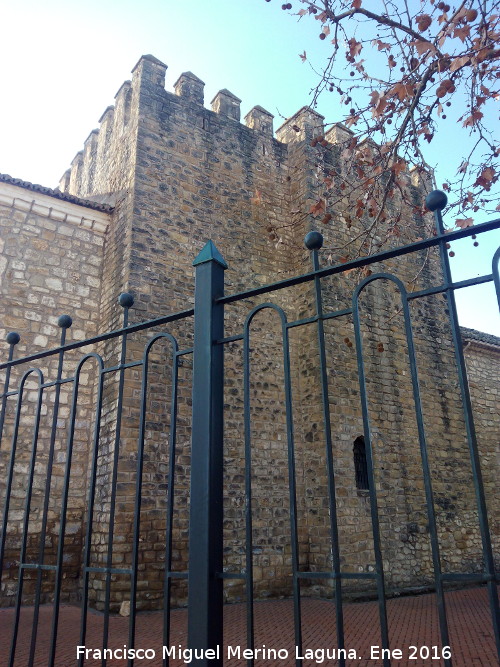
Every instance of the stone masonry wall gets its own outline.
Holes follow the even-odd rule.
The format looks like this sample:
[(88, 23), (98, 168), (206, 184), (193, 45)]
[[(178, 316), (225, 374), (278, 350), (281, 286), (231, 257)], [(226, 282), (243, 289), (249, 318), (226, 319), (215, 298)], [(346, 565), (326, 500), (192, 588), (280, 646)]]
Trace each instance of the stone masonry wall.
[[(134, 317), (143, 319), (188, 306), (193, 296), (191, 261), (208, 237), (214, 241), (228, 263), (227, 290), (233, 292), (309, 269), (310, 258), (300, 248), (300, 240), (315, 222), (306, 213), (321, 191), (322, 174), (342, 168), (339, 145), (346, 131), (336, 127), (325, 135), (329, 146), (313, 149), (310, 141), (323, 131), (323, 117), (304, 107), (277, 131), (278, 142), (272, 138), (272, 116), (255, 106), (240, 125), (239, 98), (223, 89), (212, 100), (212, 112), (203, 107), (203, 82), (189, 71), (177, 79), (174, 95), (164, 90), (166, 66), (148, 55), (137, 63), (127, 95), (131, 101), (129, 122), (136, 135), (132, 210), (123, 208), (131, 238), (128, 286), (136, 295)], [(365, 290), (362, 315), (383, 555), (390, 587), (431, 583), (431, 561), (420, 457), (406, 347), (396, 290), (377, 282)], [(252, 323), (252, 418), (256, 482), (254, 486), (256, 593), (261, 596), (290, 593), (290, 547), (286, 441), (279, 321), (264, 312)], [(475, 513), (467, 469), (461, 405), (457, 397), (451, 337), (442, 300), (434, 297), (416, 302), (412, 312), (428, 445), (436, 455), (435, 489), (438, 528), (444, 544), (444, 568), (464, 570), (463, 542), (456, 538), (461, 522), (475, 523)], [(370, 513), (366, 494), (354, 488), (353, 442), (362, 432), (355, 350), (344, 342), (353, 340), (352, 316), (329, 321), (326, 328), (334, 461), (337, 477), (341, 561), (347, 570), (372, 572), (374, 568)], [(296, 438), (300, 557), (302, 566), (324, 570), (331, 565), (328, 508), (328, 487), (319, 384), (318, 351), (314, 326), (290, 333)], [(226, 454), (227, 568), (242, 569), (243, 532), (242, 485), (242, 346), (236, 342), (227, 352)], [(395, 273), (409, 289), (422, 289), (441, 282), (439, 257), (432, 250), (427, 258), (420, 254), (371, 269)], [(189, 483), (189, 358), (185, 358), (185, 386), (179, 400), (187, 409), (178, 433), (180, 465), (176, 467), (179, 494), (186, 494)], [(395, 245), (423, 234), (422, 221), (411, 209), (425, 198), (427, 182), (407, 174), (409, 204), (403, 214), (403, 238), (394, 238)], [(350, 306), (353, 287), (363, 276), (356, 275), (324, 281), (324, 303), (326, 311)], [(289, 320), (312, 314), (313, 289), (309, 286), (271, 296), (285, 310)], [(71, 175), (70, 191), (81, 196), (103, 195), (98, 185), (101, 171), (110, 168), (107, 162), (92, 162), (92, 151), (84, 151), (85, 173), (93, 170), (95, 186), (89, 190), (89, 178)], [(145, 521), (144, 543), (160, 536), (152, 525), (161, 519), (163, 508), (157, 497), (166, 480), (161, 474), (148, 488), (152, 498)], [(227, 335), (239, 332), (249, 309), (260, 302), (254, 299), (227, 312)], [(187, 515), (178, 511), (178, 570), (187, 568)], [(137, 432), (132, 420), (121, 446), (125, 459), (134, 458)], [(325, 247), (347, 240), (347, 230), (332, 225), (326, 232)], [(145, 563), (144, 580), (161, 588), (161, 569)], [(116, 519), (126, 543), (130, 538), (131, 515), (125, 512)], [(471, 560), (477, 561), (479, 540), (476, 527), (470, 529)], [(189, 327), (170, 327), (186, 347), (192, 339)], [(282, 232), (282, 243), (276, 245), (267, 239), (269, 225)], [(125, 488), (133, 490), (134, 472), (123, 471)], [(232, 600), (243, 594), (236, 582), (227, 591)], [(99, 155), (103, 127), (97, 135), (90, 135)], [(162, 438), (149, 433), (158, 457)], [(451, 481), (459, 489), (450, 495)]]
[[(497, 468), (500, 462), (500, 448), (498, 436), (498, 406), (500, 398), (500, 380), (498, 369), (500, 361), (498, 343), (498, 338), (479, 334), (473, 330), (462, 329), (462, 334), (465, 341), (465, 355), (467, 370), (478, 440), (478, 445), (481, 461), (481, 469), (490, 524), (491, 536), (498, 562), (498, 552), (500, 548), (500, 518), (498, 510), (500, 504)], [(463, 540), (470, 540), (469, 534), (466, 529), (461, 531)]]
[[(61, 181), (62, 191), (115, 206), (103, 254), (104, 272), (95, 320), (103, 330), (122, 325), (116, 298), (121, 291), (131, 291), (136, 301), (129, 314), (133, 323), (192, 307), (194, 291), (193, 259), (209, 238), (227, 260), (226, 293), (233, 293), (310, 270), (310, 254), (303, 249), (302, 238), (317, 223), (308, 211), (323, 191), (324, 175), (342, 172), (341, 143), (350, 133), (339, 125), (331, 129), (319, 145), (311, 140), (324, 132), (322, 116), (305, 107), (282, 125), (273, 138), (273, 115), (256, 105), (240, 124), (240, 100), (228, 90), (219, 91), (206, 110), (201, 79), (187, 71), (174, 83), (174, 94), (165, 90), (166, 66), (152, 56), (143, 56), (101, 119)], [(381, 277), (366, 286), (359, 297), (361, 331), (384, 567), (389, 589), (432, 585), (432, 565), (417, 424), (400, 294), (394, 282)], [(410, 306), (423, 413), (432, 474), (444, 570), (460, 572), (480, 568), (480, 542), (455, 363), (445, 301), (436, 295), (412, 301)], [(290, 498), (281, 321), (276, 309), (264, 308), (250, 324), (250, 391), (254, 590), (257, 597), (288, 596), (291, 591)], [(289, 329), (292, 420), (294, 424), (300, 568), (309, 571), (328, 571), (332, 565), (326, 440), (323, 420), (316, 322)], [(364, 433), (352, 311), (325, 321), (326, 357), (342, 571), (366, 574), (374, 571), (373, 541), (368, 492), (355, 486), (353, 442)], [(117, 373), (110, 374), (105, 384), (91, 563), (102, 565), (108, 556), (112, 478), (118, 480), (112, 564), (116, 567), (130, 566), (139, 428), (139, 399), (144, 367), (124, 370), (123, 411), (117, 415)], [(164, 339), (155, 343), (149, 366), (141, 514), (138, 595), (140, 609), (163, 606), (169, 455), (172, 350)], [(236, 574), (245, 568), (243, 385), (243, 342), (240, 338), (225, 346), (225, 498), (224, 539), (225, 569)], [(172, 571), (186, 571), (188, 563), (191, 394), (191, 354), (181, 357), (179, 376)], [(315, 315), (315, 286), (311, 283), (229, 305), (226, 309), (226, 336), (240, 335), (250, 310), (272, 300), (291, 322)], [(373, 273), (390, 272), (411, 292), (442, 283), (439, 254), (432, 250), (370, 267)], [(427, 179), (408, 173), (400, 237), (392, 237), (395, 246), (424, 235), (424, 218), (414, 212), (426, 196)], [(324, 313), (351, 310), (353, 290), (369, 273), (353, 272), (322, 281)], [(192, 347), (192, 324), (190, 320), (128, 336), (127, 361), (142, 359), (145, 344), (153, 333), (168, 331), (176, 337), (180, 350)], [(320, 253), (322, 265), (327, 263), (328, 248), (342, 245), (362, 227), (347, 228), (334, 220), (324, 230), (325, 250)], [(113, 611), (130, 598), (128, 577), (114, 574), (110, 585)], [(105, 597), (105, 579), (97, 573), (91, 581), (91, 603), (102, 609)], [(331, 580), (302, 584), (303, 593), (331, 595)], [(227, 600), (245, 599), (241, 580), (233, 579), (224, 584)], [(98, 347), (107, 364), (119, 363), (119, 347), (116, 341)], [(177, 578), (172, 585), (173, 603), (185, 603), (186, 581)], [(365, 593), (371, 582), (346, 582), (347, 591)], [(487, 478), (491, 514), (495, 513), (498, 501)], [(491, 444), (489, 434), (481, 448), (487, 464)]]
[[(0, 339), (4, 341), (8, 331), (20, 331), (21, 339), (15, 350), (15, 358), (57, 347), (61, 339), (61, 329), (58, 325), (59, 316), (70, 313), (74, 323), (67, 332), (66, 342), (78, 341), (96, 335), (99, 329), (99, 305), (101, 292), (104, 239), (109, 222), (108, 208), (50, 195), (15, 184), (8, 177), (0, 183), (0, 287), (2, 294), (0, 305)], [(73, 383), (61, 384), (59, 412), (54, 424), (55, 386), (48, 386), (42, 393), (40, 429), (34, 461), (33, 492), (29, 514), (26, 562), (35, 562), (44, 550), (44, 564), (54, 564), (58, 542), (63, 481), (67, 457), (66, 448)], [(27, 377), (20, 416), (20, 427), (17, 440), (12, 439), (17, 396), (8, 397), (0, 453), (0, 496), (4, 508), (8, 466), (14, 444), (16, 448), (1, 595), (3, 605), (15, 604), (22, 534), (27, 522), (25, 506), (33, 447), (32, 442), (41, 376), (31, 372)], [(94, 412), (92, 406), (94, 379), (90, 368), (82, 368), (79, 391), (65, 533), (65, 575), (63, 585), (63, 599), (76, 600), (84, 533), (84, 512), (87, 487), (88, 452)], [(34, 362), (43, 374), (43, 381), (48, 384), (56, 379), (58, 358)], [(36, 571), (25, 571), (23, 597), (25, 603), (33, 600)], [(67, 352), (62, 370), (62, 378), (73, 377), (79, 354)], [(9, 389), (15, 390), (30, 367), (24, 364), (13, 368)], [(53, 575), (45, 571), (42, 582), (42, 602), (52, 599)], [(2, 361), (7, 360), (8, 344), (2, 343)], [(44, 497), (47, 492), (50, 501), (44, 511)]]

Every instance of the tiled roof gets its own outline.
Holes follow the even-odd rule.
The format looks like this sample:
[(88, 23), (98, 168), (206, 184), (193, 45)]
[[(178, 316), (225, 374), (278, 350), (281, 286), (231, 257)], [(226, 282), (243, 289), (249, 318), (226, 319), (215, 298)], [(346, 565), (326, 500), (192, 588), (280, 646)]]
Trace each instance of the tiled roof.
[(469, 341), (474, 341), (485, 344), (500, 347), (500, 337), (495, 336), (487, 333), (464, 327), (460, 327), (461, 334), (463, 339)]
[(12, 177), (9, 175), (0, 173), (0, 182), (18, 186), (28, 190), (52, 197), (92, 209), (108, 213), (113, 212), (113, 207), (108, 205), (93, 201), (87, 200), (53, 189)]

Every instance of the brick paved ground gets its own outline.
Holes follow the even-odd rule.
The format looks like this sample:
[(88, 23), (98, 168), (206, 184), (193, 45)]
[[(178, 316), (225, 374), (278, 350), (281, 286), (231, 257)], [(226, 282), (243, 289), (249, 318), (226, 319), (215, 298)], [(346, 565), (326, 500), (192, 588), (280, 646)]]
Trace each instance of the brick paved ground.
[[(458, 667), (491, 667), (497, 664), (490, 613), (485, 589), (472, 589), (446, 593), (452, 650), (453, 664)], [(438, 667), (444, 663), (439, 659), (410, 659), (410, 647), (439, 646), (435, 600), (433, 594), (389, 600), (388, 605), (391, 646), (403, 650), (403, 660), (393, 660), (393, 665), (432, 665)], [(293, 609), (290, 600), (256, 602), (256, 647), (279, 648), (289, 650), (289, 659), (256, 661), (256, 665), (278, 665), (285, 667), (295, 664), (293, 633)], [(370, 667), (382, 664), (381, 660), (370, 659), (370, 647), (380, 644), (377, 602), (344, 604), (346, 647), (355, 649), (359, 658), (347, 661), (348, 667)], [(336, 647), (334, 606), (327, 601), (303, 599), (303, 634), (304, 650)], [(76, 647), (78, 643), (80, 613), (77, 607), (63, 605), (61, 609), (56, 667), (73, 667), (76, 663)], [(136, 647), (155, 649), (157, 658), (152, 660), (135, 660), (138, 666), (156, 667), (161, 665), (162, 613), (138, 614)], [(233, 605), (225, 607), (225, 644), (245, 647), (245, 605)], [(33, 608), (25, 608), (22, 613), (15, 667), (27, 667)], [(40, 609), (40, 621), (35, 666), (46, 666), (52, 607), (45, 606)], [(7, 665), (13, 614), (13, 609), (0, 609), (0, 666)], [(110, 648), (119, 648), (128, 642), (128, 619), (114, 616), (110, 620)], [(96, 648), (101, 646), (103, 615), (89, 613), (86, 647)], [(171, 645), (185, 644), (186, 630), (186, 610), (177, 610), (172, 613)], [(326, 660), (321, 663), (311, 660), (304, 660), (299, 664), (308, 667), (319, 664), (332, 666), (337, 664), (336, 660)], [(233, 658), (223, 662), (228, 667), (245, 665), (246, 661)], [(125, 667), (127, 660), (107, 660), (107, 667)], [(93, 666), (101, 665), (101, 661), (87, 660), (84, 665)], [(171, 666), (176, 667), (184, 664), (181, 660), (171, 660)]]

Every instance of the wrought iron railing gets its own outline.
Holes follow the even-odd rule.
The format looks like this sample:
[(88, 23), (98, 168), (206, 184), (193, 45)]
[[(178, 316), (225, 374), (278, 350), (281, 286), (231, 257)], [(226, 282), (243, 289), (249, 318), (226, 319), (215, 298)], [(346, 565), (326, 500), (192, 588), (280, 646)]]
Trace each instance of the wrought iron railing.
[[(82, 568), (80, 645), (85, 645), (90, 574), (102, 574), (105, 583), (102, 649), (108, 646), (112, 576), (122, 575), (130, 578), (129, 648), (135, 646), (141, 506), (150, 350), (160, 340), (170, 345), (172, 358), (167, 509), (165, 519), (166, 541), (164, 576), (164, 645), (169, 646), (172, 580), (188, 579), (188, 647), (206, 650), (222, 645), (224, 579), (240, 579), (245, 586), (247, 602), (247, 647), (254, 647), (252, 487), (252, 460), (250, 332), (253, 318), (265, 308), (278, 313), (282, 338), (288, 471), (295, 643), (302, 656), (301, 581), (331, 580), (336, 608), (337, 648), (344, 648), (343, 583), (355, 580), (373, 582), (377, 590), (382, 648), (389, 648), (386, 595), (366, 381), (358, 299), (368, 285), (379, 278), (393, 282), (399, 292), (410, 365), (411, 383), (421, 460), (442, 646), (450, 646), (444, 586), (446, 582), (483, 584), (487, 587), (496, 643), (500, 657), (499, 611), (495, 568), (473, 414), (454, 293), (458, 289), (493, 281), (500, 304), (499, 249), (494, 256), (491, 274), (453, 283), (447, 249), (449, 242), (500, 228), (500, 220), (445, 234), (440, 212), (447, 202), (443, 193), (433, 192), (426, 202), (435, 215), (436, 236), (335, 266), (319, 267), (318, 253), (323, 239), (316, 231), (309, 234), (305, 243), (312, 252), (313, 271), (233, 295), (224, 295), (225, 261), (210, 241), (194, 262), (196, 273), (195, 307), (138, 324), (128, 325), (128, 313), (134, 299), (128, 293), (119, 296), (124, 315), (122, 328), (82, 341), (66, 343), (66, 333), (72, 322), (68, 316), (60, 317), (61, 338), (59, 347), (15, 359), (18, 333), (8, 334), (9, 360), (0, 366), (5, 372), (4, 390), (1, 396), (0, 438), (5, 427), (7, 400), (16, 401), (7, 469), (0, 549), (0, 572), (4, 564), (12, 487), (27, 380), (37, 378), (37, 392), (30, 451), (11, 646), (0, 651), (14, 665), (23, 595), (24, 572), (35, 569), (34, 614), (30, 643), (29, 665), (34, 664), (43, 572), (53, 572), (54, 580), (49, 665), (55, 665), (64, 558), (65, 528), (81, 374), (85, 364), (92, 361), (97, 371), (94, 425), (90, 451), (90, 471)], [(482, 573), (447, 573), (442, 571), (429, 458), (409, 304), (412, 300), (438, 294), (446, 295), (471, 465), (484, 564)], [(325, 322), (348, 315), (353, 317), (375, 560), (375, 572), (344, 571), (341, 565), (336, 488), (325, 333)], [(328, 485), (328, 509), (332, 567), (324, 571), (304, 570), (299, 563), (294, 429), (290, 369), (289, 331), (305, 325), (316, 325), (319, 356), (319, 373)], [(243, 414), (245, 474), (245, 564), (240, 572), (223, 572), (223, 433), (224, 347), (236, 341), (243, 341)], [(113, 567), (114, 528), (125, 370), (134, 368), (142, 372), (137, 448), (130, 567)], [(181, 357), (193, 354), (189, 570), (176, 572), (172, 567), (172, 532), (174, 499), (178, 370)], [(387, 272), (368, 275), (354, 290), (351, 307), (324, 312), (322, 279), (408, 255), (430, 248), (438, 248), (443, 276), (442, 283), (409, 293), (399, 278)], [(116, 419), (112, 435), (112, 474), (106, 549), (103, 566), (93, 566), (90, 559), (102, 418), (104, 379), (109, 374), (117, 374)], [(313, 286), (315, 310), (310, 316), (288, 322), (284, 309), (274, 303), (262, 303), (250, 310), (240, 334), (224, 336), (224, 308), (230, 304), (305, 284)], [(47, 564), (45, 554), (49, 502), (62, 385), (72, 385), (56, 562)], [(43, 394), (50, 387), (54, 393), (46, 472), (47, 480), (43, 505), (37, 561), (26, 558), (31, 504)], [(127, 362), (127, 342), (132, 334), (177, 322), (194, 320), (194, 346), (182, 350), (171, 333), (156, 333), (146, 345), (141, 360)], [(119, 345), (119, 364), (109, 365), (98, 352), (86, 353), (78, 362), (73, 376), (62, 376), (67, 352), (116, 340)], [(55, 380), (48, 381), (32, 364), (48, 357), (58, 360)], [(11, 387), (11, 371), (18, 365), (28, 366), (15, 389)], [(222, 664), (206, 657), (196, 664)], [(451, 666), (451, 658), (445, 657), (444, 663)]]

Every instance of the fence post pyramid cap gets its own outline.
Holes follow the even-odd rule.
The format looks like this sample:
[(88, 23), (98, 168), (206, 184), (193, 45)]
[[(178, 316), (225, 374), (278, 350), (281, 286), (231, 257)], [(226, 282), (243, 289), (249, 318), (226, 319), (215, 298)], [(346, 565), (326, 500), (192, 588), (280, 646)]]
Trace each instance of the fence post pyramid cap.
[(198, 255), (193, 262), (193, 267), (210, 261), (214, 261), (221, 265), (224, 269), (228, 268), (227, 264), (213, 242), (214, 241), (209, 240), (202, 249)]

